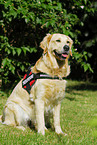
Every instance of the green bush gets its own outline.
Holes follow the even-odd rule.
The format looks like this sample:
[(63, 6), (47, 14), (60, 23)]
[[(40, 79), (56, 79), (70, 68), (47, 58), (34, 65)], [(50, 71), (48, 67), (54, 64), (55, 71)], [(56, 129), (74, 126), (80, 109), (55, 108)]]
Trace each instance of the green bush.
[[(81, 28), (83, 27), (85, 20), (88, 16), (88, 14), (90, 15), (96, 12), (95, 8), (92, 5), (93, 3), (89, 1), (85, 0), (76, 1), (74, 0), (66, 1), (66, 3), (60, 0), (55, 1), (49, 0), (26, 0), (28, 1), (22, 0), (1, 0), (0, 5), (0, 12), (1, 10), (0, 17), (1, 17), (0, 22), (0, 70), (3, 82), (3, 85), (19, 79), (23, 75), (30, 63), (35, 63), (36, 60), (41, 56), (42, 52), (42, 51), (39, 47), (40, 42), (47, 33), (62, 33), (69, 36), (74, 40), (73, 57), (73, 62), (75, 62), (81, 65), (84, 69), (84, 71), (90, 70), (92, 72), (91, 66), (88, 62), (88, 58), (92, 55), (91, 53), (84, 50), (83, 52), (79, 51), (80, 50), (76, 51), (75, 48), (80, 46), (81, 41), (79, 41), (79, 37), (82, 35)], [(89, 42), (85, 44), (88, 45)]]

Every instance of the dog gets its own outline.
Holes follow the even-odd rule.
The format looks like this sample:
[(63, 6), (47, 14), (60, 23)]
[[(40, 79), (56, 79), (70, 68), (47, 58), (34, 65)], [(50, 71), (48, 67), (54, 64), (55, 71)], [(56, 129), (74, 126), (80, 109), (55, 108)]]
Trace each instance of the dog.
[(3, 110), (3, 114), (1, 118), (2, 123), (7, 125), (16, 127), (24, 130), (26, 126), (27, 127), (35, 126), (37, 130), (37, 132), (43, 134), (41, 135), (45, 135), (45, 130), (47, 130), (46, 126), (49, 122), (50, 118), (51, 115), (53, 119), (53, 125), (57, 134), (64, 134), (61, 128), (60, 123), (60, 112), (61, 102), (63, 99), (65, 95), (66, 82), (65, 78), (70, 74), (70, 67), (68, 64), (68, 59), (70, 55), (72, 56), (71, 48), (73, 43), (72, 39), (66, 35), (57, 33), (58, 34), (47, 34), (44, 38), (42, 42), (41, 41), (40, 46), (43, 50), (43, 53), (39, 60), (37, 61), (33, 67), (31, 67), (27, 74), (26, 73), (24, 77), (16, 86), (9, 97), (5, 105)]

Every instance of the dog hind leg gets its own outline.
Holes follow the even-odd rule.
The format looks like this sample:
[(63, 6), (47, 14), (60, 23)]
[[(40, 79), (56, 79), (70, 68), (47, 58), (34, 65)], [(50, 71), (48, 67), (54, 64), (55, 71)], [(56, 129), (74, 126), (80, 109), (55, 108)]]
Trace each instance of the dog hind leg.
[(5, 124), (11, 126), (16, 126), (15, 116), (13, 111), (8, 107), (5, 107), (4, 111), (3, 111), (2, 124)]
[(25, 112), (19, 105), (13, 102), (11, 102), (7, 104), (6, 105), (3, 112), (3, 122), (2, 120), (3, 124), (4, 124), (16, 127), (20, 129), (24, 130), (24, 127), (22, 126), (28, 126), (27, 121), (29, 120), (29, 116)]

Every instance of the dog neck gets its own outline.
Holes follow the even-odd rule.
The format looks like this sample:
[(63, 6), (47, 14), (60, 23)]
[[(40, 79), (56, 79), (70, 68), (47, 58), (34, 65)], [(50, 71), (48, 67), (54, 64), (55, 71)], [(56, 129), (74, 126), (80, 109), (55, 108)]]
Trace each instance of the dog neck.
[(61, 68), (64, 66), (65, 62), (65, 60), (62, 60), (56, 59), (57, 63), (60, 69)]
[(41, 72), (46, 73), (52, 76), (52, 77), (56, 76), (60, 78), (65, 77), (67, 77), (69, 75), (70, 71), (70, 66), (68, 64), (68, 59), (67, 59), (63, 61), (58, 60), (52, 55), (48, 53), (47, 53), (41, 57), (36, 63), (34, 67), (33, 66), (32, 71), (33, 73), (37, 73)]

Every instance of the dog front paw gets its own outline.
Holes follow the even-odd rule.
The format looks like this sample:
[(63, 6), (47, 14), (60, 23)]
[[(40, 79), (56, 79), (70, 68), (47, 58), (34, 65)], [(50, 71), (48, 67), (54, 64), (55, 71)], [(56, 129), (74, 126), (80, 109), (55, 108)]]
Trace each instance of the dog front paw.
[(45, 135), (45, 130), (38, 130), (38, 133), (44, 135)]
[(55, 132), (58, 134), (62, 134), (66, 136), (67, 134), (62, 131), (61, 127), (56, 127)]

